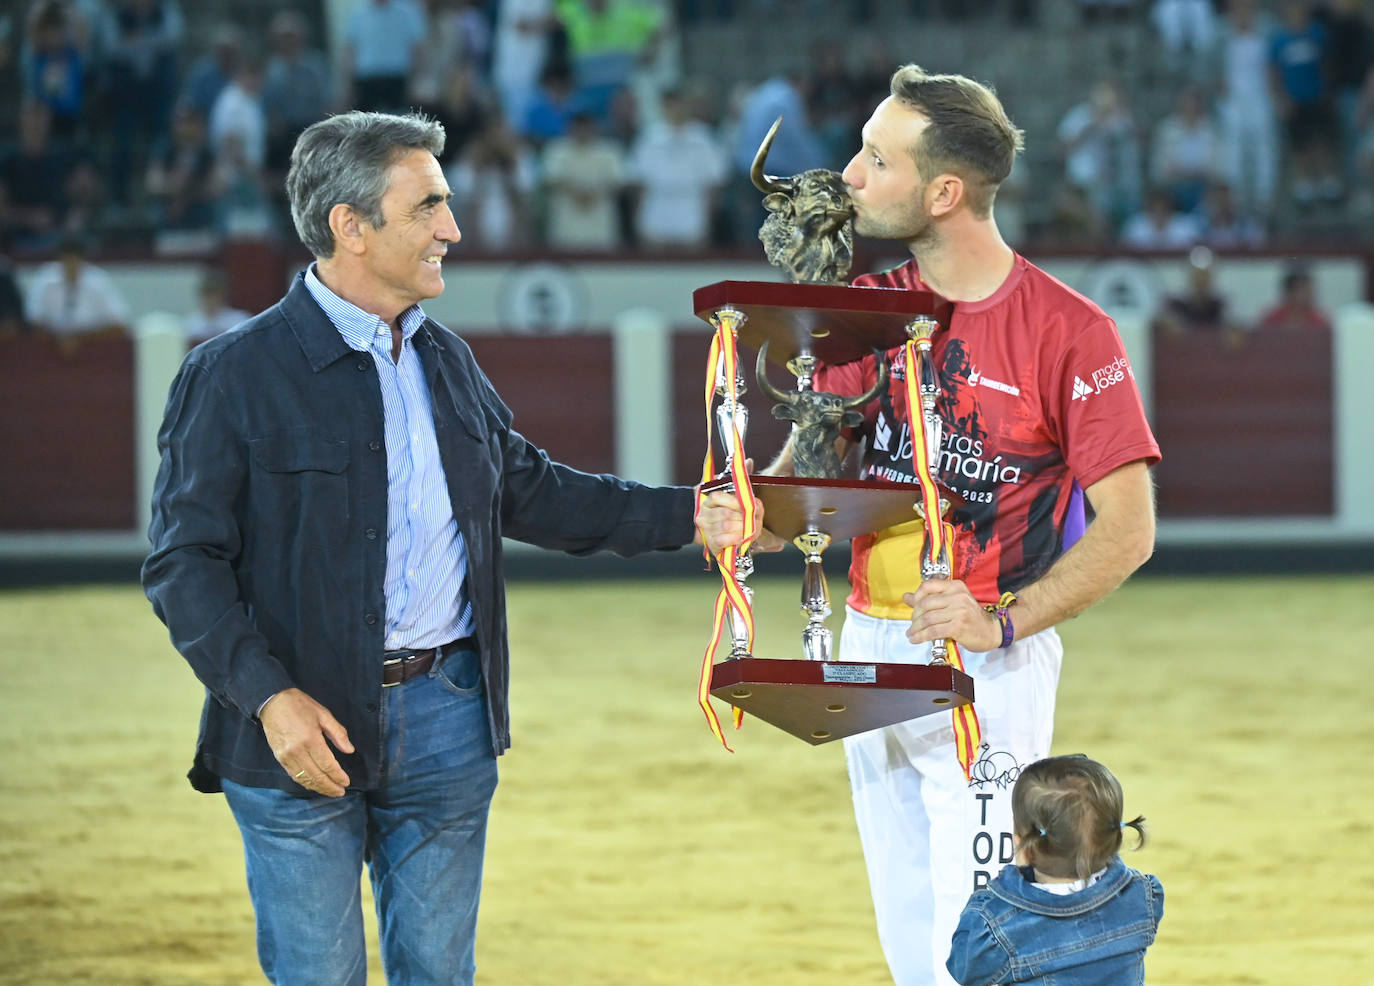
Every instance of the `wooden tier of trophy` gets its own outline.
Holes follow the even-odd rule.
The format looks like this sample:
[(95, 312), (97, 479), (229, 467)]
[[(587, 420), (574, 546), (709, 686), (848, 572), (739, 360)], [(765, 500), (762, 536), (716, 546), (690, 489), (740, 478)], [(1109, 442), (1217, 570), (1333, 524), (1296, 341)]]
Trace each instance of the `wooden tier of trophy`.
[[(967, 704), (975, 698), (972, 678), (945, 662), (920, 665), (832, 661), (832, 635), (824, 621), (831, 611), (821, 557), (827, 545), (910, 521), (921, 514), (921, 485), (837, 479), (838, 461), (826, 462), (841, 426), (855, 423), (859, 404), (875, 397), (887, 380), (882, 375), (870, 394), (848, 399), (813, 392), (812, 375), (817, 363), (841, 364), (905, 344), (917, 332), (928, 333), (950, 317), (951, 306), (930, 292), (824, 284), (723, 281), (694, 292), (695, 313), (798, 378), (795, 392), (779, 393), (767, 380), (759, 359), (759, 384), (769, 396), (782, 399), (773, 413), (794, 421), (793, 452), (809, 444), (817, 451), (812, 461), (797, 461), (796, 477), (749, 476), (754, 494), (763, 503), (766, 528), (801, 548), (806, 558), (802, 589), (803, 659), (758, 658), (749, 651), (749, 632), (732, 611), (729, 626), (733, 646), (728, 657), (712, 666), (709, 694), (814, 745)], [(723, 438), (733, 430), (742, 443), (748, 412), (737, 399), (744, 386), (742, 371), (731, 388), (718, 367), (715, 393), (722, 398), (715, 415)], [(753, 567), (746, 554), (736, 562), (734, 577), (746, 596), (753, 595), (744, 584)], [(719, 477), (702, 488), (707, 491), (732, 488), (729, 464)], [(802, 434), (815, 426), (817, 408), (830, 418), (817, 434)]]

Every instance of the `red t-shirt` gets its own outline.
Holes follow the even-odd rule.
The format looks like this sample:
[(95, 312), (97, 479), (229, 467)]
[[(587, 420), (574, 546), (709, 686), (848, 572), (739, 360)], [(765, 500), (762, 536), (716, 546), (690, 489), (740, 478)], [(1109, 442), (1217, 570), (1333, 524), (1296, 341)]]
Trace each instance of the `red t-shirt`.
[[(954, 577), (964, 580), (977, 600), (988, 602), (1037, 580), (1084, 529), (1083, 490), (1120, 466), (1142, 459), (1152, 465), (1161, 455), (1146, 420), (1132, 370), (1113, 322), (1099, 307), (1019, 256), (1006, 282), (987, 300), (957, 304), (950, 322), (933, 336), (933, 357), (941, 378), (941, 397), (937, 405), (944, 427), (936, 480), (964, 501), (949, 517), (955, 528)], [(917, 521), (853, 539), (849, 606), (880, 618), (907, 619), (912, 611), (900, 599), (918, 585), (923, 522)], [(849, 437), (864, 440), (861, 477), (914, 483), (903, 346), (885, 354), (891, 373), (887, 391), (866, 407), (864, 424)], [(815, 389), (848, 395), (866, 392), (876, 380), (874, 356), (848, 364), (822, 367), (815, 376)], [(855, 278), (854, 285), (928, 290), (911, 261), (886, 273)]]

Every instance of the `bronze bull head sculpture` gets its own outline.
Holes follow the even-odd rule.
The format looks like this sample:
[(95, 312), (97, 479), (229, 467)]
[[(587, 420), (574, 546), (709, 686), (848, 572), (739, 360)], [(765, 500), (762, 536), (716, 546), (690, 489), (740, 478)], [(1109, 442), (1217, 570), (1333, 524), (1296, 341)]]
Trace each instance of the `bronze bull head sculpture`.
[(853, 258), (852, 205), (841, 173), (822, 169), (811, 169), (789, 178), (779, 178), (763, 174), (765, 161), (782, 121), (780, 116), (773, 124), (756, 154), (751, 171), (751, 180), (764, 195), (763, 204), (769, 213), (758, 233), (769, 262), (785, 272), (795, 283), (845, 283)]
[(866, 394), (850, 397), (807, 389), (784, 392), (773, 385), (767, 377), (766, 358), (768, 343), (766, 339), (760, 347), (756, 364), (756, 373), (761, 392), (776, 403), (771, 411), (777, 419), (793, 422), (792, 445), (794, 473), (796, 477), (835, 479), (840, 477), (842, 463), (836, 448), (836, 442), (842, 428), (859, 426), (864, 417), (858, 409), (882, 393), (888, 382), (888, 371), (885, 360), (879, 355), (877, 362), (878, 374), (874, 385)]

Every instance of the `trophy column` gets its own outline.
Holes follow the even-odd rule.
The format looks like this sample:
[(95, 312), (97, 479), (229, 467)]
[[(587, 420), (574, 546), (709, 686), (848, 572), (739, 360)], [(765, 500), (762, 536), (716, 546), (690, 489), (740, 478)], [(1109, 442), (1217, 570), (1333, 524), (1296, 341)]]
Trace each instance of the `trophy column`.
[(828, 588), (821, 560), (822, 553), (831, 541), (831, 537), (812, 528), (794, 538), (793, 542), (805, 555), (805, 564), (801, 597), (802, 612), (809, 620), (802, 633), (802, 643), (805, 659), (813, 661), (832, 661), (833, 634), (824, 621), (831, 612)]
[[(806, 531), (794, 538), (793, 542), (803, 553), (805, 561), (801, 594), (801, 611), (808, 621), (802, 632), (802, 648), (805, 659), (813, 661), (831, 661), (833, 653), (833, 633), (824, 622), (831, 612), (829, 593), (821, 559), (822, 553), (831, 543), (830, 536), (810, 526)], [(796, 377), (796, 391), (803, 393), (813, 390), (813, 376), (817, 359), (808, 351), (804, 350), (787, 362), (787, 369)]]
[[(737, 365), (733, 388), (726, 376), (724, 354), (717, 360), (715, 393), (722, 399), (715, 411), (716, 425), (725, 456), (722, 470), (717, 473), (718, 480), (731, 476), (736, 448), (743, 448), (748, 425), (749, 411), (739, 399), (746, 391), (746, 383)], [(727, 611), (728, 625), (732, 643), (728, 659), (735, 660), (751, 656), (749, 648), (749, 630), (743, 614), (732, 606)], [(752, 606), (754, 590), (745, 583), (755, 568), (750, 552), (740, 552), (736, 558), (732, 575), (747, 603)], [(723, 325), (737, 340), (739, 328), (748, 320), (744, 313), (730, 306), (724, 306), (710, 316), (711, 324), (719, 330)]]
[[(931, 456), (938, 457), (943, 441), (943, 423), (937, 412), (936, 406), (940, 391), (938, 376), (932, 357), (932, 336), (939, 326), (938, 321), (927, 316), (919, 316), (906, 326), (908, 335), (914, 340), (919, 366), (907, 370), (918, 373), (920, 400), (921, 426), (924, 432), (927, 450)], [(938, 555), (933, 549), (934, 539), (927, 533), (920, 561), (922, 580), (949, 579), (953, 573), (948, 544), (942, 537)], [(916, 504), (916, 511), (923, 519), (929, 532), (933, 526), (943, 524), (943, 518), (950, 505), (948, 500), (938, 498), (938, 515), (932, 518), (922, 503)], [(948, 664), (948, 648), (946, 639), (932, 641), (931, 664)]]

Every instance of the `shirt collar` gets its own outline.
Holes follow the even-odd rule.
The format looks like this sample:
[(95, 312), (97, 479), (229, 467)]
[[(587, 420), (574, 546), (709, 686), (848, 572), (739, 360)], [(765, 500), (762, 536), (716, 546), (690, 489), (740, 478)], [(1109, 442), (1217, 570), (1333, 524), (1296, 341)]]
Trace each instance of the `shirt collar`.
[[(380, 327), (387, 330), (389, 348), (389, 330), (385, 321), (377, 315), (369, 313), (337, 295), (320, 280), (313, 262), (305, 272), (304, 283), (316, 302), (325, 313), (350, 348), (357, 351), (369, 351)], [(403, 311), (400, 316), (403, 340), (409, 340), (427, 319), (418, 302)]]

